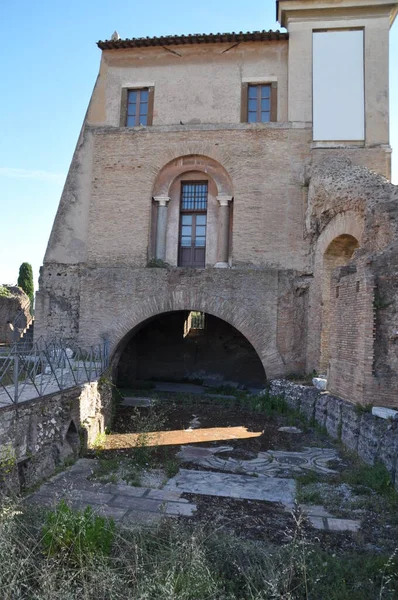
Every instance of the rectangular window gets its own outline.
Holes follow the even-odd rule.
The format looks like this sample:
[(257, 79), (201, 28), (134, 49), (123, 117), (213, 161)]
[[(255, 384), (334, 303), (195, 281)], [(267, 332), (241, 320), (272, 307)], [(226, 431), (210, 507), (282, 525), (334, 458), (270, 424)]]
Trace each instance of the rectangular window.
[(256, 123), (265, 123), (277, 120), (277, 82), (272, 83), (256, 84), (244, 83), (242, 87), (241, 122)]
[(149, 88), (131, 89), (123, 88), (122, 93), (121, 113), (120, 124), (121, 127), (131, 127), (152, 125), (153, 113), (154, 87), (147, 87)]
[(179, 266), (194, 267), (205, 267), (205, 261), (206, 237), (207, 223), (207, 208), (208, 186), (207, 182), (191, 182), (187, 183), (183, 182), (181, 187), (180, 224)]

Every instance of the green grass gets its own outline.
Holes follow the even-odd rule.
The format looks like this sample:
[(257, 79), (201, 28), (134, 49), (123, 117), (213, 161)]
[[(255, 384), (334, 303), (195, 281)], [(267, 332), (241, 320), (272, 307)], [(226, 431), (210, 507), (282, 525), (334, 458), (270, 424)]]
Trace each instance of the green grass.
[(390, 475), (385, 466), (381, 463), (376, 463), (373, 465), (369, 465), (357, 462), (355, 466), (344, 471), (340, 476), (342, 481), (353, 486), (360, 486), (365, 488), (369, 488), (379, 494), (385, 496), (395, 496), (397, 495), (393, 488)]

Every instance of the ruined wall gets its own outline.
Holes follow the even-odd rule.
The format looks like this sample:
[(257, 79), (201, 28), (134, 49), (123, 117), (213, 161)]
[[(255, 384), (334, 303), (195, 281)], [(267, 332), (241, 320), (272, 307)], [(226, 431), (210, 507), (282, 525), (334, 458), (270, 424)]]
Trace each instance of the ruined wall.
[[(372, 380), (374, 355), (374, 290), (375, 284), (373, 275), (366, 267), (351, 263), (350, 265), (336, 269), (331, 279), (330, 344), (331, 355), (329, 360), (328, 381), (328, 388), (331, 392), (358, 404), (380, 403), (379, 399), (373, 398)], [(382, 404), (387, 405), (384, 397)]]
[(93, 442), (98, 434), (103, 432), (110, 423), (111, 415), (111, 389), (105, 384), (100, 385), (96, 382), (19, 404), (0, 408), (0, 488), (7, 489), (16, 492), (34, 485), (43, 479), (52, 475), (57, 467), (62, 465), (65, 461), (76, 458), (82, 445)]
[[(398, 386), (397, 351), (394, 334), (396, 327), (396, 296), (398, 285), (397, 251), (398, 235), (398, 188), (382, 177), (361, 166), (353, 165), (347, 157), (335, 156), (313, 164), (309, 172), (309, 187), (306, 226), (312, 242), (314, 261), (314, 280), (309, 297), (309, 321), (313, 324), (309, 331), (307, 354), (307, 369), (319, 368), (323, 336), (327, 335), (329, 388), (334, 394), (359, 403), (373, 403), (389, 406), (398, 406)], [(340, 266), (330, 273), (327, 268), (328, 251), (333, 247), (337, 252), (340, 240), (351, 240), (351, 248), (358, 246), (349, 260), (340, 252)], [(325, 311), (325, 289), (329, 290), (327, 311)], [(330, 276), (330, 289), (327, 281)]]
[(398, 464), (398, 420), (390, 421), (373, 416), (370, 412), (362, 411), (351, 403), (326, 393), (322, 392), (311, 386), (296, 385), (284, 380), (275, 380), (270, 382), (270, 395), (284, 397), (290, 407), (304, 414), (307, 419), (325, 428), (327, 432), (332, 438), (340, 440), (346, 448), (357, 453), (367, 464), (374, 464), (377, 460), (385, 465), (397, 490), (398, 486), (397, 468)]
[[(22, 289), (16, 286), (4, 286), (9, 292), (11, 296), (0, 296), (0, 343), (11, 343), (18, 339), (31, 320), (30, 309), (30, 302), (28, 296), (24, 293)], [(14, 332), (14, 323), (16, 330)], [(9, 323), (13, 324), (11, 327)], [(15, 321), (17, 317), (17, 323)]]
[(69, 265), (57, 263), (52, 263), (47, 267), (42, 267), (40, 271), (39, 284), (39, 289), (36, 294), (35, 323), (35, 340), (41, 336), (47, 339), (53, 337), (61, 338), (66, 341), (75, 341), (79, 333), (80, 299), (80, 265)]

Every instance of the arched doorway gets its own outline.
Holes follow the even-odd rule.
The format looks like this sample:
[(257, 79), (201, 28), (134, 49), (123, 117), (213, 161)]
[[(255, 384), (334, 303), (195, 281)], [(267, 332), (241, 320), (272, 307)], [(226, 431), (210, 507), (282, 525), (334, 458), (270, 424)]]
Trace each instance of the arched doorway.
[(342, 234), (332, 240), (327, 247), (323, 257), (322, 282), (322, 316), (321, 339), (321, 346), (320, 369), (322, 373), (326, 373), (328, 368), (329, 356), (330, 322), (330, 313), (332, 296), (331, 293), (331, 279), (334, 269), (346, 265), (351, 260), (357, 248), (359, 248), (359, 242), (354, 236), (347, 234)]
[(179, 157), (163, 166), (154, 181), (151, 227), (151, 240), (148, 259), (166, 262), (170, 265), (198, 268), (203, 268), (207, 266), (228, 267), (231, 261), (231, 240), (233, 189), (230, 177), (222, 165), (210, 157), (194, 154)]
[(114, 378), (117, 385), (127, 387), (137, 381), (159, 380), (170, 381), (184, 381), (213, 380), (217, 385), (232, 381), (241, 384), (256, 386), (261, 386), (267, 381), (262, 362), (250, 342), (234, 327), (225, 321), (213, 315), (197, 311), (185, 311), (181, 310), (161, 314), (149, 319), (126, 335), (119, 345), (114, 358)]

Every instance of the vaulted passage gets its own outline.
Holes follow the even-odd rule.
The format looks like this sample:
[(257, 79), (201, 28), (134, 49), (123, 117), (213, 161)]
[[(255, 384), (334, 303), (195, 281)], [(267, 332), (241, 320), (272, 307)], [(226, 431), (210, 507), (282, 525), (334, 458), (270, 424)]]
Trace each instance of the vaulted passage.
[(127, 386), (138, 380), (172, 380), (214, 378), (215, 382), (232, 381), (244, 384), (264, 384), (266, 378), (262, 364), (255, 350), (246, 338), (236, 329), (224, 321), (211, 315), (194, 311), (179, 311), (160, 315), (145, 323), (143, 327), (129, 340), (121, 354), (117, 370), (117, 385)]

